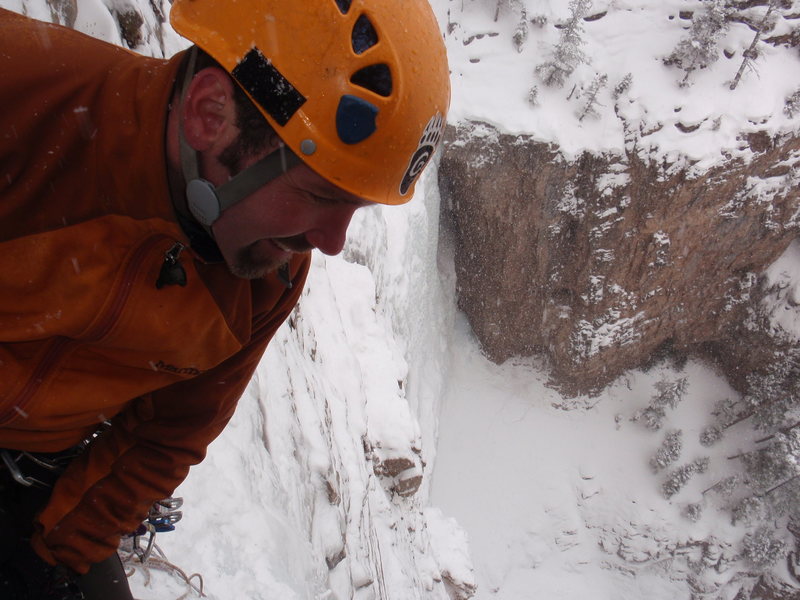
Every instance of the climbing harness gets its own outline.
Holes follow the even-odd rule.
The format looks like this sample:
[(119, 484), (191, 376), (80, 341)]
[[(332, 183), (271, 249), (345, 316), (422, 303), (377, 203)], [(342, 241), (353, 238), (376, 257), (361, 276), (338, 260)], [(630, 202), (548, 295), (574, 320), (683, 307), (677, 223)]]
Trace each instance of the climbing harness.
[[(3, 464), (14, 481), (26, 487), (37, 487), (45, 489), (52, 487), (52, 481), (45, 481), (49, 479), (55, 480), (60, 474), (68, 462), (78, 454), (54, 457), (43, 455), (38, 456), (24, 451), (14, 452), (4, 449), (0, 453)], [(27, 461), (36, 467), (35, 474), (27, 474), (29, 470), (23, 471), (21, 465)]]
[(4, 467), (15, 482), (27, 488), (51, 489), (72, 460), (79, 456), (95, 439), (112, 426), (108, 421), (101, 423), (96, 431), (71, 448), (55, 453), (34, 453), (18, 450), (0, 449), (0, 471)]
[[(154, 502), (143, 521), (137, 529), (122, 538), (117, 553), (129, 578), (138, 568), (142, 571), (147, 585), (150, 579), (150, 570), (159, 570), (181, 579), (189, 590), (179, 600), (191, 597), (205, 597), (203, 577), (196, 573), (189, 575), (168, 560), (155, 541), (156, 534), (174, 531), (182, 516), (183, 497), (170, 497)], [(81, 454), (101, 430), (74, 447), (58, 453), (48, 454), (5, 449), (0, 449), (0, 472), (7, 471), (9, 485), (18, 485), (37, 494), (45, 501), (55, 483), (71, 461)], [(64, 598), (83, 598), (79, 591), (64, 587)], [(65, 577), (63, 586), (75, 585), (71, 579)], [(55, 577), (53, 585), (60, 585)], [(0, 599), (4, 597), (0, 589)]]

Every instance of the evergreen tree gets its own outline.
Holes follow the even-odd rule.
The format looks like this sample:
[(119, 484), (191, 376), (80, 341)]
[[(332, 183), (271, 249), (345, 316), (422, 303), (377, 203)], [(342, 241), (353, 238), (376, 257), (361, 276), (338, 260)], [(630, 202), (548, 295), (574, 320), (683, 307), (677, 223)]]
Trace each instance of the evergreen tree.
[(711, 413), (715, 418), (714, 422), (706, 426), (701, 432), (699, 438), (700, 443), (704, 446), (709, 447), (717, 443), (724, 435), (726, 429), (739, 422), (749, 417), (750, 413), (743, 409), (741, 401), (735, 401), (727, 398), (717, 402)]
[(602, 74), (595, 77), (587, 93), (587, 100), (579, 116), (579, 121), (581, 121), (588, 115), (597, 116), (598, 114), (595, 107), (598, 103), (597, 100), (597, 96), (601, 89), (606, 85), (608, 78), (607, 74)]
[(628, 72), (623, 78), (614, 88), (612, 94), (614, 99), (617, 100), (624, 93), (629, 89), (632, 83), (632, 73)]
[(800, 364), (795, 353), (776, 356), (776, 361), (763, 373), (753, 373), (746, 378), (746, 391), (743, 399), (753, 417), (754, 426), (760, 430), (770, 432), (790, 424), (800, 419), (800, 407), (797, 402), (800, 397)]
[(518, 52), (521, 52), (528, 35), (528, 24), (527, 11), (525, 5), (522, 0), (497, 0), (495, 8), (494, 21), (497, 22), (502, 8), (507, 7), (511, 12), (519, 14), (519, 21), (512, 37), (512, 41)]
[(703, 506), (701, 503), (692, 503), (685, 506), (682, 512), (683, 516), (693, 523), (697, 522), (700, 518), (702, 516)]
[(784, 112), (789, 118), (794, 118), (795, 115), (800, 114), (800, 89), (799, 89), (785, 99), (785, 103)]
[(738, 487), (741, 482), (741, 477), (738, 475), (732, 475), (721, 480), (705, 490), (701, 493), (704, 495), (709, 492), (713, 492), (723, 498), (730, 497), (734, 490)]
[(661, 445), (654, 455), (650, 460), (650, 464), (654, 471), (657, 472), (676, 462), (680, 455), (682, 448), (682, 430), (674, 430), (667, 433)]
[(715, 403), (712, 413), (717, 419), (717, 424), (720, 429), (726, 429), (735, 423), (740, 421), (742, 417), (742, 409), (740, 401), (726, 398)]
[(537, 27), (541, 28), (546, 25), (548, 21), (548, 17), (542, 14), (538, 14), (533, 16), (530, 20), (531, 24)]
[(528, 36), (528, 23), (526, 10), (525, 10), (524, 5), (521, 10), (521, 16), (513, 35), (512, 40), (515, 48), (518, 52), (522, 52), (523, 48)]
[(706, 8), (701, 12), (695, 12), (688, 35), (681, 40), (673, 51), (665, 60), (665, 64), (674, 64), (685, 71), (685, 75), (679, 86), (687, 87), (690, 74), (696, 70), (704, 68), (715, 62), (719, 57), (718, 43), (727, 30), (730, 11), (726, 6), (725, 0), (706, 0)]
[(688, 383), (686, 378), (681, 378), (673, 382), (666, 380), (662, 380), (656, 383), (657, 394), (652, 399), (648, 406), (636, 412), (631, 420), (635, 422), (640, 422), (649, 429), (656, 431), (661, 428), (666, 412), (666, 408), (675, 408), (683, 398), (686, 392)]
[(753, 533), (746, 536), (743, 541), (742, 557), (752, 566), (759, 569), (764, 569), (775, 564), (780, 557), (784, 554), (785, 545), (782, 540), (776, 539), (774, 530), (766, 527), (761, 527)]
[(534, 85), (529, 91), (528, 96), (528, 102), (533, 106), (539, 106), (539, 97), (538, 99), (539, 91), (538, 86)]
[(520, 0), (496, 0), (494, 19), (497, 23), (501, 9), (504, 5), (508, 7), (512, 10), (522, 5), (521, 4)]
[(765, 493), (771, 509), (772, 516), (777, 517), (781, 517), (788, 516), (792, 518), (800, 517), (800, 475), (794, 475), (794, 476), (776, 485)]
[(791, 478), (797, 474), (797, 458), (789, 452), (783, 439), (776, 439), (774, 442), (763, 448), (744, 454), (742, 458), (748, 477), (748, 482), (751, 488), (760, 493), (765, 493), (781, 483)]
[(752, 63), (758, 56), (758, 52), (757, 45), (760, 40), (763, 33), (773, 28), (775, 23), (774, 12), (778, 4), (778, 0), (769, 0), (767, 11), (762, 19), (756, 27), (756, 32), (751, 44), (743, 53), (743, 59), (737, 72), (733, 80), (730, 85), (730, 89), (735, 90), (746, 68), (753, 68)]
[(739, 501), (733, 508), (731, 512), (731, 520), (733, 525), (740, 525), (751, 526), (765, 520), (767, 516), (767, 507), (765, 501), (760, 496), (750, 496)]
[(671, 471), (669, 475), (662, 485), (662, 492), (665, 498), (668, 499), (681, 490), (694, 474), (698, 473), (702, 473), (707, 470), (709, 462), (709, 458), (703, 458), (681, 466)]
[(710, 425), (702, 429), (699, 440), (702, 446), (710, 447), (719, 441), (723, 436), (723, 429), (717, 425)]
[(559, 42), (554, 49), (552, 58), (548, 61), (537, 66), (535, 71), (546, 85), (562, 87), (567, 78), (579, 64), (588, 62), (588, 58), (581, 48), (584, 43), (581, 37), (584, 31), (582, 23), (582, 19), (588, 12), (591, 6), (591, 0), (570, 0), (569, 8), (571, 15), (561, 30)]

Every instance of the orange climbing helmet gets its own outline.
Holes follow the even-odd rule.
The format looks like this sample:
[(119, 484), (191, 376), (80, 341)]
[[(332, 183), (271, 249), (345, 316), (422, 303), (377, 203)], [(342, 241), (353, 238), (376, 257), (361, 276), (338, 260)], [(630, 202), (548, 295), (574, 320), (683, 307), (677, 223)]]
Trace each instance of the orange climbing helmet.
[(338, 186), (365, 199), (382, 204), (403, 204), (413, 195), (415, 181), (442, 140), (450, 93), (448, 68), (442, 36), (427, 0), (174, 0), (170, 19), (175, 30), (204, 50), (226, 69), (254, 102), (286, 145), (312, 169)]

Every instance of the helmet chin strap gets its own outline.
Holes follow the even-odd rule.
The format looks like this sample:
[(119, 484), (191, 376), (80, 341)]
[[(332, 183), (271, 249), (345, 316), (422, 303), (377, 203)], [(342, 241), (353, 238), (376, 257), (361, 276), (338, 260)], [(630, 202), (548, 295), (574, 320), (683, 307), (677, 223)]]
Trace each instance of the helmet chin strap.
[[(281, 143), (279, 149), (266, 156), (237, 174), (218, 187), (209, 181), (200, 177), (197, 153), (186, 141), (181, 121), (178, 129), (181, 165), (186, 187), (187, 206), (192, 215), (205, 229), (213, 239), (212, 225), (219, 217), (223, 211), (244, 199), (274, 179), (302, 162), (299, 157)], [(181, 99), (182, 106), (193, 75), (196, 61), (196, 47), (192, 47), (182, 86)]]

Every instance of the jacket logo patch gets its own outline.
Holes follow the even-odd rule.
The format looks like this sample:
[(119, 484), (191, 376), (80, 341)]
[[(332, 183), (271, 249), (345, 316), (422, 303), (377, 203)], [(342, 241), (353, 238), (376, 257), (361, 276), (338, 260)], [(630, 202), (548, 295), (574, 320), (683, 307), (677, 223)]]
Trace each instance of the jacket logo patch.
[(180, 367), (166, 363), (161, 360), (154, 362), (150, 362), (151, 367), (156, 371), (161, 371), (188, 376), (198, 376), (205, 372), (194, 367)]

